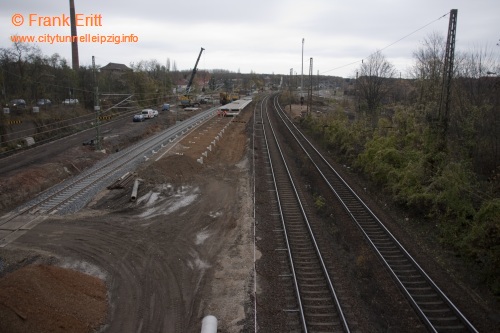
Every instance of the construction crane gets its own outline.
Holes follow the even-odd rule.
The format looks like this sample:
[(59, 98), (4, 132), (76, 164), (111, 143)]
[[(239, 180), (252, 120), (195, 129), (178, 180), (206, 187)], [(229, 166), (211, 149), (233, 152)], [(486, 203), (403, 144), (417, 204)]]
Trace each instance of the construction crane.
[(186, 89), (184, 96), (181, 96), (180, 100), (181, 102), (181, 106), (185, 108), (186, 107), (198, 106), (199, 104), (198, 102), (194, 102), (189, 94), (191, 89), (192, 84), (197, 71), (197, 67), (202, 53), (205, 49), (202, 47), (199, 54), (192, 72), (187, 86)]
[(197, 71), (197, 67), (201, 56), (203, 51), (204, 51), (204, 48), (202, 47), (199, 54), (192, 72), (190, 79), (186, 88), (186, 92), (187, 94), (189, 93), (195, 76)]

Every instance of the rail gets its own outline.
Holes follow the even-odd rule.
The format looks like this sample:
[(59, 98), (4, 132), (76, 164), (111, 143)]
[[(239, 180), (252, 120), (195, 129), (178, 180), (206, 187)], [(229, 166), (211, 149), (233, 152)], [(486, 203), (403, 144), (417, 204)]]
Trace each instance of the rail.
[(349, 327), (338, 298), (310, 224), (308, 219), (308, 215), (302, 203), (301, 196), (294, 182), (294, 177), (288, 167), (285, 156), (280, 146), (279, 140), (269, 118), (269, 114), (265, 98), (261, 108), (264, 130), (264, 135), (277, 202), (286, 245), (297, 302), (298, 311), (300, 315), (301, 328), (302, 332), (315, 331), (339, 331), (350, 332)]
[(211, 108), (171, 127), (164, 131), (112, 155), (79, 174), (43, 192), (32, 200), (20, 206), (16, 209), (0, 217), (0, 230), (2, 230), (0, 242), (0, 247), (4, 246), (15, 238), (15, 234), (19, 234), (29, 226), (33, 226), (33, 220), (41, 221), (40, 216), (51, 214), (60, 214), (73, 213), (84, 207), (97, 192), (109, 185), (116, 179), (118, 175), (134, 169), (138, 164), (152, 156), (194, 127), (198, 126), (215, 115), (217, 108)]
[(340, 175), (289, 118), (280, 106), (277, 95), (274, 99), (274, 104), (280, 118), (287, 128), (292, 137), (298, 144), (314, 165), (319, 174), (341, 203), (344, 208), (361, 231), (366, 239), (385, 266), (398, 286), (428, 329), (433, 332), (449, 331), (461, 331), (478, 332), (475, 328), (436, 284), (386, 227), (383, 223), (368, 207)]

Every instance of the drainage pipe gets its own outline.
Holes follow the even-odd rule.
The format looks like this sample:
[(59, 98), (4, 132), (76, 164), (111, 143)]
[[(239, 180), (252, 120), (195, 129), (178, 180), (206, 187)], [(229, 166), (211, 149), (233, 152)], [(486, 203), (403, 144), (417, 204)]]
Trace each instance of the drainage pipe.
[(203, 318), (202, 323), (201, 333), (217, 333), (217, 319), (216, 317), (212, 315), (208, 315)]
[(138, 191), (139, 183), (139, 179), (135, 179), (130, 200), (132, 201), (136, 201)]

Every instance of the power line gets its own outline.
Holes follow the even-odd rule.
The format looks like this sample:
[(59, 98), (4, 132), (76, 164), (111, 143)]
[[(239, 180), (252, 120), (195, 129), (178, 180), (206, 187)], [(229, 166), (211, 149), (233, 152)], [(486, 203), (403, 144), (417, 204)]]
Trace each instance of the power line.
[[(440, 20), (450, 14), (448, 12), (443, 15), (429, 23), (428, 23), (421, 27), (406, 35), (377, 51), (370, 54), (367, 58), (376, 53), (384, 50), (392, 46), (423, 29), (432, 24)], [(352, 65), (363, 61), (363, 59), (361, 59), (335, 68), (322, 72), (321, 74), (347, 67)]]

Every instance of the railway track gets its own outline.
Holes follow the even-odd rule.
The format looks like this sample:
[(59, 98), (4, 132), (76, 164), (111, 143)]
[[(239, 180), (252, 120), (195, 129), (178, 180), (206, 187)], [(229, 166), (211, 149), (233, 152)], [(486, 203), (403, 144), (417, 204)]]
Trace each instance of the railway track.
[(272, 99), (273, 115), (279, 117), (279, 121), (286, 125), (287, 131), (286, 140), (295, 140), (314, 165), (318, 173), (340, 202), (353, 221), (358, 227), (373, 250), (380, 259), (401, 291), (429, 331), (434, 332), (478, 332), (475, 328), (405, 249), (384, 225), (382, 221), (376, 216), (327, 161), (322, 155), (291, 121), (278, 103), (278, 98), (276, 94)]
[(132, 170), (141, 162), (148, 159), (186, 133), (209, 119), (215, 115), (215, 107), (196, 115), (156, 135), (112, 155), (76, 176), (43, 192), (39, 196), (0, 218), (0, 247), (4, 246), (43, 220), (43, 216), (54, 214), (60, 214), (73, 213), (84, 207), (93, 196), (125, 173)]
[(275, 131), (269, 119), (267, 98), (262, 103), (258, 121), (263, 124), (264, 149), (267, 153), (276, 199), (277, 209), (279, 213), (284, 241), (284, 248), (276, 251), (286, 251), (294, 293), (296, 297), (296, 302), (293, 307), (284, 310), (290, 312), (296, 312), (298, 317), (297, 327), (291, 327), (290, 331), (315, 332), (351, 332), (335, 289), (332, 282), (309, 222), (306, 210), (302, 202), (300, 191), (295, 185), (294, 178), (289, 169)]

